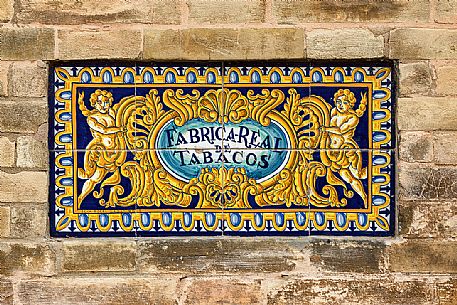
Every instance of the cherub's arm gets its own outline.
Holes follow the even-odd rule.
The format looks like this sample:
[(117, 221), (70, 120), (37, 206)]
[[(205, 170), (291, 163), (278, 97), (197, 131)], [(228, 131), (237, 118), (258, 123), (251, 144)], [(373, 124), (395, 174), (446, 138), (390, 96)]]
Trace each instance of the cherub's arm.
[(356, 127), (358, 124), (359, 120), (357, 116), (353, 115), (344, 123), (340, 126), (334, 127), (325, 127), (325, 129), (324, 130), (330, 133), (339, 134), (343, 134), (352, 129), (356, 128)]
[(116, 133), (122, 131), (122, 128), (120, 127), (106, 127), (98, 122), (95, 118), (91, 117), (87, 117), (87, 122), (90, 128), (94, 130), (103, 134), (111, 134)]

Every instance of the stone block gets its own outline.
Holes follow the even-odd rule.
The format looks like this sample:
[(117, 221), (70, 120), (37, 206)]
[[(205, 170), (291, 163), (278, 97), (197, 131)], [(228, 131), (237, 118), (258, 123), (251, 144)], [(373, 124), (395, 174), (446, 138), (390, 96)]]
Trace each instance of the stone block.
[(389, 270), (393, 272), (412, 273), (432, 273), (453, 274), (457, 273), (457, 252), (455, 251), (457, 248), (457, 242), (452, 240), (408, 240), (404, 242), (396, 244), (392, 244), (388, 249)]
[(438, 283), (437, 286), (437, 291), (439, 299), (439, 304), (442, 305), (455, 305), (455, 303), (457, 299), (457, 278), (452, 278), (447, 281), (443, 283)]
[[(61, 277), (45, 279), (39, 279), (23, 280), (18, 283), (17, 290), (17, 297), (21, 304), (47, 305), (52, 304), (95, 305), (117, 304), (140, 305), (156, 304), (171, 305), (177, 304), (177, 279), (166, 276), (143, 278), (138, 275), (131, 277), (122, 275), (117, 277), (106, 277), (102, 276), (92, 277)], [(121, 256), (118, 260), (122, 260)]]
[(244, 24), (249, 23), (261, 23), (265, 21), (265, 15), (266, 5), (265, 1), (259, 0), (250, 0), (246, 1), (234, 0), (192, 0), (187, 2), (189, 14), (188, 19), (190, 24), (198, 24), (198, 25), (206, 23), (211, 24), (227, 24), (240, 23)]
[(400, 28), (392, 30), (389, 41), (390, 51), (390, 58), (406, 60), (441, 59), (457, 59), (457, 30), (453, 29), (436, 29), (414, 28)]
[(432, 79), (432, 75), (431, 70), (427, 62), (415, 62), (411, 63), (400, 63), (399, 69), (400, 71), (399, 76), (400, 74), (400, 96), (407, 96), (417, 94), (423, 94), (425, 95), (431, 92)]
[(426, 202), (408, 201), (399, 203), (399, 214), (398, 218), (399, 226), (399, 231), (402, 236), (406, 238), (457, 238), (457, 205), (451, 201), (437, 202)]
[(291, 59), (300, 58), (304, 58), (305, 43), (304, 33), (303, 29), (282, 28), (240, 29), (187, 29), (182, 31), (182, 53), (184, 59), (217, 60), (242, 59), (265, 59), (286, 58)]
[(186, 293), (183, 304), (191, 305), (222, 304), (263, 304), (261, 286), (260, 280), (242, 280), (230, 278), (191, 279), (187, 281)]
[(434, 17), (434, 21), (440, 23), (457, 23), (457, 1), (455, 0), (440, 0), (435, 2), (435, 9), (436, 11)]
[(335, 305), (364, 304), (379, 304), (380, 302), (387, 305), (410, 304), (416, 304), (429, 305), (436, 304), (434, 294), (434, 285), (424, 280), (398, 280), (383, 276), (382, 278), (366, 279), (361, 278), (357, 279), (346, 278), (334, 279), (292, 279), (288, 280), (281, 286), (276, 289), (269, 292), (267, 304), (272, 305), (301, 304), (305, 305), (312, 304), (330, 304)]
[(310, 259), (312, 264), (316, 266), (320, 270), (325, 272), (378, 273), (385, 269), (383, 256), (385, 246), (383, 243), (375, 242), (364, 242), (360, 241), (356, 242), (348, 242), (336, 240), (334, 241), (317, 241), (312, 243), (312, 249)]
[(13, 300), (14, 296), (13, 285), (12, 281), (7, 279), (0, 279), (0, 304), (7, 305), (13, 305)]
[(433, 134), (434, 152), (434, 160), (436, 164), (457, 164), (457, 148), (455, 144), (455, 139), (457, 136), (457, 131), (446, 131), (441, 132), (436, 132)]
[(432, 164), (422, 164), (401, 162), (398, 166), (399, 172), (399, 187), (400, 185), (399, 196), (401, 200), (423, 200), (427, 201), (432, 200), (443, 200), (443, 201), (457, 198), (457, 185), (455, 182), (457, 178), (457, 167), (452, 167), (436, 166)]
[(48, 244), (42, 243), (38, 244), (32, 243), (0, 243), (0, 274), (5, 275), (13, 275), (20, 272), (27, 273), (30, 275), (47, 275), (47, 276), (55, 274), (55, 264), (56, 256), (53, 248)]
[(47, 122), (48, 114), (47, 107), (47, 103), (45, 99), (16, 99), (12, 100), (0, 100), (0, 132), (25, 133), (34, 133), (38, 130), (39, 126)]
[(30, 239), (35, 239), (41, 237), (48, 237), (48, 214), (49, 212), (47, 206), (41, 205), (30, 205), (15, 205), (11, 206), (11, 237), (15, 238)]
[(288, 243), (275, 240), (261, 240), (257, 241), (253, 240), (227, 239), (222, 240), (218, 239), (207, 239), (175, 240), (172, 239), (168, 240), (139, 241), (139, 257), (138, 259), (139, 269), (144, 272), (158, 272), (156, 271), (195, 273), (241, 273), (282, 272), (293, 270), (299, 262), (294, 260), (301, 257), (295, 257), (296, 247)]
[(349, 1), (341, 0), (304, 0), (300, 1), (274, 0), (272, 6), (273, 14), (276, 20), (280, 24), (292, 24), (314, 22), (312, 23), (327, 22), (371, 22), (375, 23), (388, 22), (415, 22), (419, 21), (428, 22), (430, 11), (430, 5), (429, 1), (425, 0), (407, 1), (409, 0), (380, 1), (374, 0), (353, 0)]
[(11, 141), (6, 137), (0, 137), (0, 167), (10, 167), (14, 166), (15, 160), (15, 152), (14, 154), (15, 148), (15, 143)]
[(0, 28), (0, 40), (2, 43), (0, 46), (0, 59), (5, 60), (47, 60), (54, 59), (55, 38), (54, 29), (48, 28), (39, 28), (17, 27), (15, 28)]
[(10, 76), (10, 93), (9, 95), (17, 97), (45, 97), (47, 93), (47, 70), (46, 65), (42, 62), (38, 61), (32, 62), (24, 61), (19, 62), (15, 62), (12, 64)]
[(402, 98), (398, 99), (397, 110), (398, 126), (400, 130), (418, 130), (422, 131), (439, 130), (452, 130), (456, 128), (457, 114), (457, 98), (427, 97), (416, 97), (412, 98)]
[(457, 93), (455, 89), (457, 85), (457, 61), (452, 61), (446, 60), (448, 61), (433, 61), (432, 63), (434, 67), (435, 71), (436, 79), (435, 84), (436, 82), (435, 93), (438, 95), (443, 96), (448, 95), (453, 96), (457, 95)]
[(108, 240), (104, 241), (94, 241), (88, 240), (86, 241), (77, 241), (64, 243), (62, 249), (63, 254), (62, 261), (62, 270), (65, 272), (83, 272), (106, 271), (116, 272), (117, 271), (133, 271), (136, 266), (136, 245), (135, 241), (120, 241), (116, 242)]
[(425, 132), (419, 131), (409, 132), (405, 131), (400, 133), (399, 150), (399, 156), (401, 160), (408, 162), (433, 162), (433, 135), (429, 132)]
[(6, 23), (10, 21), (13, 16), (14, 10), (14, 0), (0, 0), (0, 22), (4, 22)]
[(366, 29), (317, 29), (307, 33), (306, 37), (307, 53), (307, 57), (315, 59), (354, 58), (376, 58), (384, 56), (384, 37), (380, 35), (376, 35), (372, 32)]
[(181, 44), (182, 42), (181, 33), (179, 30), (169, 29), (146, 29), (144, 32), (144, 43), (143, 58), (145, 59), (166, 60), (164, 59), (173, 60), (182, 58), (182, 49)]
[(58, 46), (58, 59), (98, 59), (102, 58), (117, 59), (134, 59), (138, 58), (142, 50), (142, 35), (140, 30), (112, 29), (90, 30), (59, 30), (57, 42)]
[(48, 176), (46, 172), (38, 172), (26, 171), (12, 174), (0, 171), (0, 202), (48, 202)]
[(48, 154), (47, 143), (42, 140), (46, 139), (45, 137), (29, 136), (21, 136), (17, 138), (17, 166), (27, 168), (48, 168)]
[(9, 237), (10, 235), (10, 208), (8, 207), (0, 207), (0, 238)]
[(8, 94), (9, 74), (10, 68), (12, 64), (12, 62), (8, 61), (1, 61), (0, 59), (0, 96), (7, 96)]
[(33, 23), (38, 22), (44, 24), (72, 24), (77, 25), (91, 23), (95, 24), (130, 23), (172, 24), (179, 24), (182, 19), (181, 0), (167, 0), (166, 3), (162, 0), (145, 0), (131, 1), (115, 0), (107, 2), (88, 0), (83, 0), (76, 2), (65, 0), (59, 0), (51, 2), (44, 0), (24, 0), (17, 3), (17, 12), (16, 17), (19, 23)]

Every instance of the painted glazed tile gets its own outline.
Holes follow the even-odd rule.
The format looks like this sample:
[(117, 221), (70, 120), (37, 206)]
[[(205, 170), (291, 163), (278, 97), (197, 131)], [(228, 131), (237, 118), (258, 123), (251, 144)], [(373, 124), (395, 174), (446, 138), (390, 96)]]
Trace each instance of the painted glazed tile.
[(53, 236), (120, 236), (201, 235), (361, 235), (386, 236), (394, 233), (394, 177), (395, 141), (393, 113), (395, 79), (391, 62), (333, 65), (250, 63), (201, 63), (174, 65), (136, 64), (132, 66), (103, 65), (87, 67), (69, 64), (53, 67), (50, 77), (50, 121), (51, 177), (51, 219)]

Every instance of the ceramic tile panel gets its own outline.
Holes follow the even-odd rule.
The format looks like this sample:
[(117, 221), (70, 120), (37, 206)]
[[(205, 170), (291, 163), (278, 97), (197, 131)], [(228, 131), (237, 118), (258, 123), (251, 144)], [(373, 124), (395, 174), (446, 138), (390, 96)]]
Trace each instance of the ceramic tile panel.
[(50, 70), (50, 78), (51, 220), (53, 236), (94, 236), (285, 235), (298, 236), (321, 235), (393, 236), (395, 225), (395, 127), (394, 123), (395, 79), (393, 62), (300, 62), (254, 62), (134, 63), (94, 63), (89, 66), (79, 63), (58, 63)]

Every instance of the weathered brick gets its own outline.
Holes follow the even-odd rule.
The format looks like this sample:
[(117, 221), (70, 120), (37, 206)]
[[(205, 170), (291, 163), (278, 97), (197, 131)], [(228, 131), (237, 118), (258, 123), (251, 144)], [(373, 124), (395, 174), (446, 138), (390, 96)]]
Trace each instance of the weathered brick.
[(11, 208), (11, 237), (16, 238), (33, 239), (39, 237), (46, 237), (48, 234), (48, 214), (49, 212), (47, 206), (25, 205), (12, 205)]
[(408, 201), (408, 202), (399, 202), (399, 218), (398, 218), (400, 234), (404, 237), (409, 238), (453, 238), (457, 237), (457, 205), (450, 201), (446, 202), (426, 202)]
[(0, 274), (7, 275), (15, 274), (19, 272), (22, 272), (30, 274), (51, 275), (55, 273), (55, 262), (56, 256), (54, 251), (48, 244), (40, 243), (42, 244), (26, 243), (0, 243)]
[(19, 100), (0, 100), (0, 132), (27, 133), (35, 133), (39, 126), (47, 122), (48, 113), (47, 110), (47, 103), (45, 99), (21, 99)]
[(43, 172), (35, 172), (27, 171), (11, 174), (0, 171), (0, 202), (48, 202), (48, 180), (47, 173)]
[(399, 152), (399, 156), (401, 160), (409, 162), (433, 162), (433, 137), (431, 133), (418, 131), (410, 132), (405, 132), (400, 133)]
[(455, 0), (440, 0), (435, 2), (436, 10), (434, 17), (435, 22), (442, 23), (457, 23), (457, 1)]
[(140, 270), (147, 272), (155, 272), (158, 270), (170, 272), (188, 272), (197, 273), (228, 272), (232, 273), (243, 272), (273, 272), (290, 271), (294, 269), (296, 265), (294, 253), (297, 246), (292, 245), (285, 242), (270, 240), (256, 241), (252, 240), (226, 239), (222, 240), (218, 239), (190, 239), (192, 240), (141, 241), (139, 245), (139, 255), (138, 262)]
[(14, 10), (14, 0), (0, 0), (0, 22), (9, 22), (13, 16)]
[(62, 249), (63, 253), (62, 262), (62, 268), (64, 272), (104, 271), (134, 271), (136, 264), (136, 246), (135, 241), (123, 241), (119, 242), (107, 241), (91, 241), (77, 241), (64, 243)]
[(457, 30), (443, 29), (406, 28), (402, 28), (400, 29), (395, 29), (391, 32), (389, 44), (390, 48), (390, 57), (397, 59), (457, 59)]
[(457, 98), (427, 97), (416, 97), (412, 98), (402, 98), (398, 99), (397, 110), (398, 126), (400, 130), (420, 130), (424, 131), (435, 130), (451, 130), (456, 128), (457, 112)]
[(12, 64), (12, 62), (8, 61), (1, 61), (0, 59), (0, 96), (7, 96), (8, 94), (9, 73), (10, 67)]
[(371, 31), (364, 29), (316, 29), (306, 34), (307, 56), (310, 58), (324, 59), (341, 58), (373, 58), (382, 57), (384, 53), (384, 39), (382, 35), (377, 36)]
[(457, 198), (457, 167), (452, 167), (436, 166), (432, 164), (427, 164), (407, 163), (403, 162), (398, 165), (399, 173), (400, 199), (407, 200), (444, 200)]
[(400, 73), (400, 96), (406, 96), (416, 94), (428, 94), (431, 90), (432, 79), (432, 75), (431, 70), (427, 62), (415, 62), (413, 63), (401, 63), (399, 67)]
[(335, 241), (320, 241), (312, 243), (312, 248), (310, 260), (315, 265), (322, 271), (343, 272), (348, 272), (352, 273), (356, 272), (367, 273), (380, 273), (384, 268), (384, 263), (383, 256), (385, 245), (378, 242), (367, 242), (359, 241), (355, 242)]
[(84, 31), (74, 30), (59, 30), (57, 42), (58, 46), (58, 59), (91, 59), (95, 58), (126, 59), (133, 59), (138, 58), (141, 52), (142, 39), (141, 30), (110, 29), (88, 30)]
[(144, 32), (144, 44), (143, 59), (178, 59), (182, 58), (182, 49), (181, 45), (182, 41), (181, 37), (181, 33), (179, 30), (167, 29), (146, 29)]
[[(124, 275), (117, 277), (96, 277), (56, 278), (33, 280), (24, 280), (19, 282), (17, 294), (21, 304), (46, 305), (71, 304), (78, 305), (103, 305), (114, 304), (137, 305), (157, 304), (166, 305), (177, 304), (177, 279), (165, 276), (150, 278), (142, 278), (137, 275), (131, 278)], [(119, 256), (119, 260), (124, 259)]]
[(13, 298), (14, 293), (13, 289), (13, 285), (11, 281), (7, 279), (0, 279), (0, 304), (7, 305), (12, 305), (14, 296)]
[(442, 96), (447, 95), (457, 95), (457, 93), (455, 89), (457, 85), (457, 61), (452, 61), (446, 60), (448, 61), (433, 61), (432, 63), (435, 69), (436, 81), (435, 93)]
[(183, 30), (181, 34), (182, 38), (182, 57), (185, 59), (198, 59), (202, 60), (209, 59), (218, 60), (239, 59), (247, 59), (304, 58), (304, 29), (279, 28), (244, 29), (200, 29), (189, 29)]
[(394, 272), (407, 272), (418, 273), (422, 272), (429, 273), (442, 273), (446, 274), (451, 273), (457, 273), (457, 252), (455, 251), (457, 248), (457, 242), (452, 240), (414, 240), (412, 239), (405, 242), (391, 245), (387, 250), (388, 253), (389, 269)]
[(11, 236), (10, 235), (10, 208), (8, 207), (0, 207), (0, 238), (7, 237)]
[(15, 155), (14, 153), (15, 149), (15, 143), (10, 141), (7, 137), (0, 137), (0, 167), (10, 167), (14, 166), (15, 160), (14, 161)]
[(39, 22), (45, 24), (73, 24), (78, 25), (88, 23), (142, 23), (165, 24), (179, 24), (181, 21), (181, 9), (179, 0), (148, 0), (131, 1), (115, 0), (107, 2), (88, 0), (81, 0), (76, 3), (68, 0), (59, 0), (51, 2), (44, 0), (23, 0), (17, 3), (17, 11), (16, 18), (21, 23), (32, 23)]
[(36, 168), (46, 168), (48, 165), (48, 156), (47, 143), (42, 140), (46, 139), (45, 137), (29, 136), (22, 136), (17, 138), (17, 167)]
[(457, 299), (457, 278), (452, 278), (446, 282), (437, 284), (437, 291), (439, 299), (439, 304), (442, 305), (455, 305), (455, 303)]
[(457, 148), (455, 144), (455, 138), (457, 135), (457, 131), (448, 131), (444, 132), (436, 132), (433, 134), (434, 150), (434, 160), (436, 164), (457, 164)]
[(192, 0), (187, 2), (189, 13), (188, 19), (190, 23), (198, 24), (207, 23), (219, 23), (223, 24), (238, 23), (262, 23), (265, 19), (265, 13), (266, 5), (264, 0), (251, 0), (247, 1), (233, 0)]
[(54, 59), (54, 52), (55, 42), (54, 29), (46, 28), (34, 28), (23, 27), (19, 28), (0, 28), (0, 41), (2, 42), (0, 46), (0, 60), (45, 60)]
[(375, 279), (352, 279), (348, 278), (338, 279), (293, 279), (289, 280), (282, 286), (275, 290), (271, 291), (268, 296), (268, 304), (272, 305), (309, 304), (343, 305), (346, 304), (377, 304), (381, 303), (386, 305), (413, 304), (431, 305), (436, 303), (434, 296), (434, 288), (432, 284), (422, 280), (403, 280), (391, 279), (386, 277)]
[(402, 0), (394, 0), (382, 1), (372, 0), (368, 1), (364, 0), (353, 0), (349, 1), (341, 0), (307, 0), (301, 1), (279, 0), (273, 0), (273, 13), (278, 23), (292, 24), (312, 22), (395, 22), (428, 21), (430, 10), (430, 5), (428, 0), (418, 0), (414, 1)]
[(47, 72), (46, 65), (42, 62), (38, 61), (32, 62), (24, 61), (19, 62), (15, 62), (12, 64), (10, 78), (10, 94), (8, 95), (19, 97), (45, 97), (47, 92)]
[(263, 304), (262, 299), (261, 285), (260, 281), (252, 280), (242, 280), (230, 278), (215, 278), (213, 279), (189, 279), (185, 298), (183, 303), (191, 305), (206, 304)]

